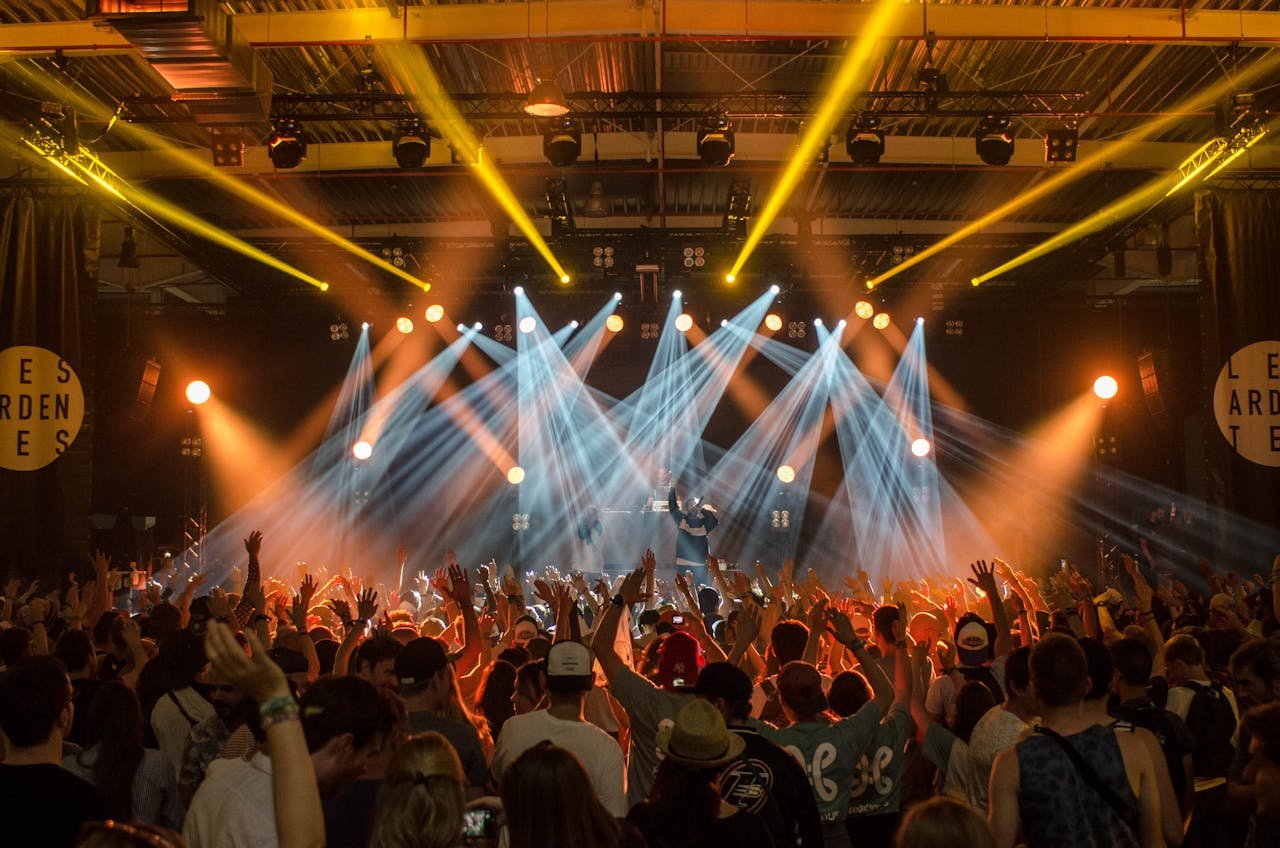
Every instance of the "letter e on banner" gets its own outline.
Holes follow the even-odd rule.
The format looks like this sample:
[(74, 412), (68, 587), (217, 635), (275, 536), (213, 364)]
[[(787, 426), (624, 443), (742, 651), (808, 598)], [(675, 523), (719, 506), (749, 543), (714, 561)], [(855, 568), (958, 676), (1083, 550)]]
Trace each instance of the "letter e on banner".
[(66, 451), (79, 433), (84, 417), (84, 393), (80, 382), (71, 366), (56, 353), (35, 346), (16, 346), (0, 351), (0, 468), (16, 471), (33, 471), (47, 466)]
[(1213, 397), (1213, 408), (1220, 431), (1238, 454), (1251, 462), (1270, 467), (1280, 467), (1280, 341), (1270, 340), (1250, 344), (1235, 352), (1224, 365), (1217, 379)]

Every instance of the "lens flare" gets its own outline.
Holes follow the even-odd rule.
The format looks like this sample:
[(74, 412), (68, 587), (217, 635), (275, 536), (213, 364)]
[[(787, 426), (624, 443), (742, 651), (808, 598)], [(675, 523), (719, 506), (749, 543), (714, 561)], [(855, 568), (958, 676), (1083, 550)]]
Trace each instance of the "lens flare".
[(736, 275), (732, 273), (725, 274), (725, 282), (731, 284), (736, 283)]
[(779, 481), (785, 484), (793, 482), (796, 476), (795, 470), (790, 466), (785, 464), (778, 467), (776, 474)]
[(396, 329), (401, 333), (406, 335), (412, 332), (414, 328), (412, 320), (407, 317), (402, 316), (397, 319), (395, 323)]
[(433, 304), (426, 309), (424, 315), (425, 319), (430, 323), (436, 323), (444, 317), (445, 312), (444, 307), (438, 304)]
[(888, 313), (880, 313), (875, 315), (872, 321), (872, 325), (878, 330), (884, 330), (888, 328), (891, 322), (890, 317)]
[(525, 477), (525, 471), (519, 465), (512, 467), (508, 470), (506, 475), (508, 482), (512, 485), (518, 485), (524, 481)]
[(352, 448), (352, 455), (356, 460), (363, 461), (370, 459), (373, 452), (373, 447), (368, 441), (360, 440), (355, 443)]
[(620, 316), (615, 314), (608, 317), (605, 323), (608, 330), (614, 333), (620, 332), (624, 327), (624, 319)]
[(913, 455), (919, 458), (923, 458), (929, 454), (931, 450), (931, 443), (926, 439), (922, 437), (914, 440), (911, 445), (911, 451)]
[(559, 278), (560, 283), (567, 284), (572, 280), (568, 274), (562, 274)]
[(536, 327), (536, 319), (532, 316), (524, 316), (519, 322), (518, 327), (521, 333), (526, 334), (532, 333)]
[(514, 295), (519, 296), (523, 295), (525, 291), (523, 286), (515, 286), (512, 291)]
[(683, 313), (675, 319), (675, 326), (678, 331), (685, 333), (689, 331), (693, 325), (693, 318), (687, 313)]
[(187, 386), (185, 393), (188, 401), (194, 405), (201, 405), (207, 402), (211, 397), (211, 390), (209, 386), (206, 382), (199, 380), (190, 382)]
[(854, 311), (856, 316), (861, 319), (866, 320), (871, 319), (875, 313), (874, 307), (869, 301), (859, 301), (855, 304)]
[(766, 328), (772, 332), (776, 332), (780, 330), (783, 324), (782, 319), (777, 313), (771, 313), (765, 316), (764, 323)]
[(1116, 379), (1108, 375), (1104, 375), (1099, 377), (1094, 381), (1093, 388), (1094, 393), (1099, 399), (1106, 400), (1114, 398), (1118, 392), (1118, 383)]

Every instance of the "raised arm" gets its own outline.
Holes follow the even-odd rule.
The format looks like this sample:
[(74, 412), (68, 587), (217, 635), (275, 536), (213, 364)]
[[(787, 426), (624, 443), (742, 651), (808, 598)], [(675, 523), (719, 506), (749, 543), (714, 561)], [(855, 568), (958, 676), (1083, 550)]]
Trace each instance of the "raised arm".
[(257, 703), (262, 716), (272, 768), (272, 792), (278, 843), (281, 848), (324, 848), (326, 842), (323, 811), (314, 767), (299, 718), (299, 707), (292, 697), (284, 674), (269, 658), (261, 641), (249, 630), (246, 634), (253, 656), (246, 656), (237, 643), (231, 630), (220, 622), (211, 622), (206, 637), (206, 652), (213, 667), (225, 678)]
[(895, 698), (894, 685), (877, 662), (866, 650), (865, 644), (858, 638), (848, 617), (841, 611), (828, 609), (827, 614), (828, 628), (836, 640), (847, 647), (861, 666), (873, 689), (873, 699), (883, 715), (887, 712)]
[(970, 565), (975, 576), (968, 581), (984, 592), (991, 608), (992, 620), (996, 629), (994, 648), (995, 656), (1007, 656), (1012, 650), (1012, 644), (1009, 619), (1001, 599), (998, 585), (993, 568), (988, 566), (985, 561), (980, 560)]
[[(591, 646), (594, 655), (608, 679), (612, 682), (625, 666), (623, 659), (618, 655), (615, 645), (619, 623), (624, 608), (639, 601), (641, 594), (641, 586), (645, 578), (645, 565), (627, 574), (621, 585), (619, 592), (606, 608), (596, 629)], [(650, 560), (653, 556), (652, 551), (646, 551), (645, 560)]]

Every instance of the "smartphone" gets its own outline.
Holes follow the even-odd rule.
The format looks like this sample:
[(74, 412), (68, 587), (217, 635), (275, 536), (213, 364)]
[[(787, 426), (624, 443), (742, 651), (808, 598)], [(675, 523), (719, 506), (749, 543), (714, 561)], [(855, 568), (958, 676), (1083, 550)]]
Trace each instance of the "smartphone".
[(482, 808), (467, 809), (464, 814), (463, 831), (464, 838), (475, 838), (492, 837), (496, 835), (495, 817), (493, 809)]
[(671, 621), (673, 625), (677, 626), (681, 626), (685, 624), (685, 615), (677, 614), (673, 615)]

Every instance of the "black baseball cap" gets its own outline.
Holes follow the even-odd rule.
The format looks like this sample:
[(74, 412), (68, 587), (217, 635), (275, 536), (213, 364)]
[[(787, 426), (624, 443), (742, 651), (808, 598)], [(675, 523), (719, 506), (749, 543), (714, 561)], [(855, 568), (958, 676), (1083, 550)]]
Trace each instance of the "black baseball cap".
[(395, 659), (394, 669), (399, 686), (408, 689), (414, 689), (425, 685), (448, 664), (449, 660), (444, 645), (440, 640), (430, 637), (420, 637), (407, 643)]

